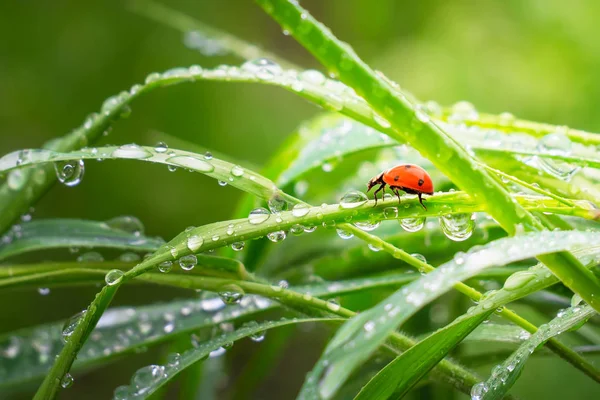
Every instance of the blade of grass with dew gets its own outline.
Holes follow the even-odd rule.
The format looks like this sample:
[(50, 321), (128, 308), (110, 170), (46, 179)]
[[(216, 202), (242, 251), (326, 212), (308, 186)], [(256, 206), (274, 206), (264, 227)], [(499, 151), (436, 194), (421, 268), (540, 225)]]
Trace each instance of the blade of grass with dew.
[(109, 223), (94, 221), (74, 219), (38, 219), (33, 221), (19, 224), (19, 229), (8, 234), (7, 238), (0, 247), (0, 260), (30, 252), (58, 248), (108, 248), (141, 252), (154, 251), (163, 244), (165, 240), (143, 236), (111, 227)]
[(141, 379), (136, 379), (136, 375), (132, 376), (132, 383), (128, 386), (121, 386), (115, 390), (115, 396), (119, 396), (121, 400), (134, 399), (146, 399), (188, 367), (208, 357), (211, 352), (220, 350), (234, 342), (244, 338), (263, 333), (268, 330), (282, 326), (293, 324), (311, 322), (342, 322), (344, 319), (334, 318), (307, 318), (295, 319), (284, 319), (277, 321), (270, 321), (258, 323), (249, 323), (232, 332), (224, 334), (201, 344), (185, 352), (181, 355), (175, 353), (172, 358), (173, 362), (163, 366), (159, 366), (153, 365), (140, 369), (136, 374), (143, 374), (149, 367), (158, 372), (154, 376), (151, 381), (142, 383)]
[[(463, 255), (457, 255), (454, 259), (396, 292), (373, 308), (363, 312), (343, 325), (329, 343), (321, 358), (308, 376), (299, 398), (308, 398), (317, 394), (326, 399), (331, 398), (359, 364), (365, 361), (386, 337), (417, 311), (425, 305), (447, 291), (456, 283), (464, 280), (487, 268), (497, 266), (551, 252), (570, 250), (586, 245), (592, 237), (579, 232), (554, 232), (542, 231), (518, 237), (504, 238), (472, 250)], [(461, 325), (461, 331), (465, 336), (488, 316), (493, 310), (487, 309), (485, 318), (468, 319), (474, 321), (465, 328)]]
[(545, 325), (540, 326), (539, 330), (526, 341), (503, 363), (492, 370), (492, 375), (485, 383), (481, 383), (475, 386), (472, 391), (472, 396), (482, 400), (490, 400), (501, 399), (508, 391), (516, 381), (530, 355), (540, 346), (551, 337), (556, 336), (568, 330), (573, 329), (582, 324), (596, 312), (592, 307), (585, 305), (573, 307), (559, 313), (557, 317)]
[[(315, 20), (307, 11), (297, 4), (284, 0), (257, 0), (264, 10), (289, 32), (324, 65), (333, 73), (338, 74), (341, 80), (353, 88), (359, 96), (363, 96), (373, 109), (379, 113), (378, 117), (395, 129), (395, 137), (404, 139), (416, 149), (461, 188), (465, 189), (476, 198), (509, 234), (514, 234), (519, 226), (526, 231), (541, 231), (544, 227), (530, 214), (520, 206), (514, 203), (506, 190), (484, 170), (475, 163), (473, 158), (454, 140), (435, 124), (423, 111), (416, 109), (409, 99), (372, 70), (360, 59), (349, 45), (341, 42), (323, 25)], [(568, 287), (578, 294), (596, 309), (600, 311), (600, 283), (597, 278), (579, 263), (571, 254), (545, 254), (541, 259)]]
[(471, 332), (463, 341), (466, 342), (474, 342), (478, 341), (493, 342), (520, 343), (531, 337), (531, 334), (527, 331), (519, 327), (513, 325), (489, 323), (480, 325)]
[[(398, 357), (389, 364), (365, 386), (359, 395), (357, 399), (386, 399), (392, 396), (399, 397), (406, 393), (433, 367), (455, 346), (494, 311), (501, 306), (558, 281), (546, 268), (540, 264), (526, 271), (517, 272), (507, 279), (505, 286), (502, 290), (492, 292), (480, 300), (479, 304), (470, 308), (467, 313), (458, 318), (450, 324), (434, 333)], [(573, 364), (579, 362), (578, 368), (582, 369), (589, 376), (600, 382), (600, 377), (593, 367), (578, 355), (578, 359), (568, 359)], [(599, 252), (591, 253), (587, 248), (583, 257), (587, 260), (598, 258)], [(559, 342), (550, 342), (550, 348), (555, 348)]]

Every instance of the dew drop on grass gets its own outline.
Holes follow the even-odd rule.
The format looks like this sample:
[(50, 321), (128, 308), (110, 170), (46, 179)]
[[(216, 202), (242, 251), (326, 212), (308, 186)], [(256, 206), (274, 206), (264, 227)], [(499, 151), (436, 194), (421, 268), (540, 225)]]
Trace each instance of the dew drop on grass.
[(131, 384), (135, 391), (135, 396), (140, 396), (144, 394), (150, 390), (152, 386), (158, 383), (165, 375), (165, 369), (163, 366), (155, 365), (151, 365), (138, 369), (133, 376), (131, 380)]
[(66, 320), (63, 326), (61, 335), (64, 343), (66, 342), (73, 333), (84, 316), (87, 311), (83, 310)]
[(168, 261), (161, 262), (158, 266), (159, 271), (165, 273), (167, 273), (171, 271), (173, 263), (172, 262), (167, 260)]
[(257, 225), (267, 221), (270, 216), (270, 212), (265, 208), (261, 207), (255, 209), (250, 212), (248, 219), (250, 224)]
[(174, 156), (167, 159), (166, 162), (172, 165), (194, 170), (195, 171), (202, 172), (206, 173), (214, 171), (214, 166), (210, 163), (206, 161), (196, 157), (188, 156)]
[(91, 251), (93, 252), (88, 252), (84, 253), (77, 258), (78, 263), (79, 262), (103, 262), (104, 260), (103, 256), (100, 253)]
[(60, 161), (55, 163), (54, 165), (57, 177), (60, 182), (69, 187), (75, 186), (79, 184), (83, 178), (85, 170), (84, 160), (80, 160), (78, 161)]
[(220, 347), (210, 352), (209, 355), (210, 358), (217, 358), (226, 353), (226, 349), (224, 347)]
[(109, 271), (108, 271), (105, 276), (105, 280), (106, 284), (110, 286), (118, 284), (122, 279), (124, 275), (124, 272), (118, 269), (113, 269)]
[(63, 378), (62, 378), (60, 383), (62, 388), (68, 388), (72, 386), (74, 382), (74, 380), (71, 374), (70, 373), (66, 373)]
[(121, 254), (118, 259), (122, 262), (136, 262), (140, 260), (140, 256), (138, 254), (131, 252), (127, 252), (122, 254)]
[(193, 269), (197, 264), (197, 258), (195, 255), (191, 254), (192, 255), (187, 255), (180, 258), (179, 260), (179, 264), (182, 269), (188, 271)]
[(480, 382), (472, 386), (470, 394), (471, 396), (471, 400), (483, 400), (485, 393), (489, 390), (484, 382)]
[(582, 299), (580, 295), (576, 293), (572, 296), (571, 300), (570, 305), (571, 303), (571, 307), (575, 307), (579, 305), (582, 301)]
[(410, 255), (415, 258), (424, 263), (427, 263), (426, 257), (421, 254), (417, 253), (414, 253)]
[(50, 289), (48, 288), (38, 288), (38, 293), (43, 296), (50, 294)]
[(311, 69), (304, 71), (300, 73), (299, 78), (303, 81), (310, 84), (317, 85), (321, 85), (326, 81), (326, 77), (319, 71)]
[(286, 236), (286, 232), (282, 230), (278, 230), (280, 231), (271, 232), (267, 234), (267, 238), (271, 241), (276, 243), (285, 240)]
[(297, 204), (293, 207), (292, 211), (292, 215), (297, 218), (299, 218), (305, 216), (309, 213), (310, 209), (309, 205), (303, 204)]
[[(545, 136), (538, 142), (537, 150), (542, 153), (546, 153), (551, 155), (570, 156), (572, 149), (572, 144), (569, 138), (562, 132), (555, 132)], [(580, 167), (558, 160), (549, 158), (539, 157), (537, 160), (537, 164), (546, 172), (562, 180), (569, 181), (575, 173), (579, 171)]]
[(378, 228), (380, 224), (379, 220), (374, 222), (366, 221), (360, 221), (354, 223), (355, 226), (364, 231), (369, 232), (374, 230)]
[[(22, 189), (27, 180), (27, 176), (21, 169), (17, 169), (9, 172), (7, 178), (7, 184), (10, 189), (16, 191)], [(58, 169), (57, 172), (58, 175)]]
[(333, 312), (338, 312), (340, 309), (341, 308), (339, 304), (333, 299), (328, 299), (330, 300), (327, 300), (327, 308)]
[(233, 284), (229, 284), (222, 287), (218, 292), (219, 296), (223, 302), (228, 305), (237, 304), (241, 301), (245, 294), (243, 289), (237, 285)]
[(288, 204), (286, 200), (281, 197), (282, 196), (275, 194), (277, 195), (272, 196), (268, 201), (268, 206), (271, 213), (276, 214), (280, 213), (287, 210), (288, 208)]
[(384, 217), (387, 219), (396, 219), (398, 216), (398, 208), (396, 207), (388, 207), (383, 210)]
[(113, 229), (117, 229), (138, 236), (143, 235), (144, 231), (144, 226), (141, 221), (137, 218), (133, 216), (119, 216), (106, 221), (105, 220), (105, 224), (109, 227)]
[(424, 227), (425, 222), (425, 218), (420, 217), (416, 217), (414, 218), (406, 218), (399, 220), (399, 222), (401, 226), (405, 231), (412, 232), (416, 232), (420, 230)]
[(160, 141), (162, 142), (158, 142), (154, 148), (154, 150), (158, 153), (166, 153), (168, 150), (168, 145), (164, 142)]
[(341, 229), (337, 229), (337, 233), (340, 238), (346, 240), (350, 239), (354, 237), (354, 234), (351, 232)]
[(187, 240), (187, 246), (190, 251), (194, 253), (196, 253), (202, 246), (204, 242), (202, 236), (196, 235), (191, 235)]
[(118, 158), (133, 159), (145, 159), (150, 157), (153, 155), (149, 151), (135, 144), (129, 144), (121, 146), (112, 153), (112, 157)]
[(381, 246), (377, 244), (373, 244), (369, 243), (368, 246), (369, 249), (374, 252), (378, 252), (382, 250), (382, 248)]
[(243, 168), (237, 165), (234, 165), (230, 171), (232, 176), (236, 177), (240, 177), (244, 175), (244, 171)]
[(271, 80), (278, 76), (282, 74), (282, 68), (276, 63), (266, 58), (258, 58), (260, 59), (251, 60), (244, 63), (241, 67), (243, 71), (251, 73), (255, 75), (260, 79), (265, 80)]
[(176, 368), (179, 366), (181, 359), (181, 355), (178, 353), (171, 353), (166, 357), (167, 365), (171, 368)]
[(245, 242), (241, 241), (237, 242), (235, 242), (231, 244), (231, 248), (235, 251), (241, 251), (243, 250), (245, 246)]
[(228, 183), (226, 181), (218, 180), (218, 184), (221, 186), (226, 186)]
[(454, 241), (464, 241), (471, 237), (475, 227), (475, 214), (465, 213), (463, 214), (451, 214), (440, 217), (439, 221), (442, 232), (450, 239)]
[(264, 331), (259, 331), (250, 335), (250, 339), (255, 342), (261, 342), (265, 339), (266, 335), (266, 332)]
[(510, 291), (517, 290), (523, 287), (532, 280), (536, 279), (537, 275), (531, 272), (527, 271), (519, 271), (509, 276), (506, 280), (504, 284), (504, 289)]
[(205, 151), (204, 158), (207, 160), (211, 160), (213, 157), (212, 153), (207, 151), (206, 153)]
[(366, 203), (368, 200), (367, 195), (362, 192), (354, 190), (346, 193), (341, 199), (340, 203), (340, 207), (346, 209), (350, 209), (358, 207)]

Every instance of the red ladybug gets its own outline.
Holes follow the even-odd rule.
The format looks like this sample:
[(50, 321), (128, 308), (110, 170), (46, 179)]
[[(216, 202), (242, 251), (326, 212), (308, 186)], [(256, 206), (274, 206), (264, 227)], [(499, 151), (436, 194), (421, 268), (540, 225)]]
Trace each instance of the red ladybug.
[(433, 185), (430, 175), (422, 168), (413, 164), (401, 164), (389, 169), (374, 177), (367, 183), (367, 192), (375, 185), (380, 185), (374, 193), (376, 206), (377, 202), (377, 193), (385, 189), (386, 185), (389, 185), (391, 190), (395, 193), (400, 203), (400, 195), (398, 191), (401, 190), (409, 194), (418, 194), (420, 205), (427, 209), (423, 203), (422, 194), (433, 195)]

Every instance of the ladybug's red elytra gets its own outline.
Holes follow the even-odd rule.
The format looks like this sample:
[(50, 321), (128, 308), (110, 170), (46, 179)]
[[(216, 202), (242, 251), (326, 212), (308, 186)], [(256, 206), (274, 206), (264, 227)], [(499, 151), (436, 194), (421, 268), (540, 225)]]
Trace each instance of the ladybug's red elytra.
[(377, 202), (377, 193), (384, 190), (387, 184), (393, 192), (394, 192), (400, 201), (399, 189), (409, 194), (417, 194), (421, 205), (426, 209), (428, 208), (423, 204), (422, 194), (433, 195), (433, 184), (430, 176), (424, 169), (417, 165), (413, 164), (401, 164), (389, 169), (374, 177), (367, 183), (367, 193), (374, 185), (380, 185), (374, 193), (376, 206)]

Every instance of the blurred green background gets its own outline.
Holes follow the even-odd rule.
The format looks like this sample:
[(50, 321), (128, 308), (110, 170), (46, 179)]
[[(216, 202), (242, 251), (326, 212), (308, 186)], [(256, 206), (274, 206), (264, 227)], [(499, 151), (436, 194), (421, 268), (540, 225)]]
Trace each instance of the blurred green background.
[[(599, 2), (594, 0), (571, 2), (556, 0), (454, 1), (443, 0), (403, 1), (395, 0), (305, 0), (301, 3), (341, 38), (351, 44), (362, 58), (423, 100), (435, 100), (445, 105), (467, 99), (482, 111), (496, 113), (510, 111), (519, 117), (600, 132), (600, 49)], [(181, 33), (129, 12), (123, 1), (6, 1), (0, 2), (0, 142), (0, 153), (41, 146), (44, 141), (65, 134), (79, 125), (90, 112), (97, 111), (104, 99), (143, 80), (148, 73), (197, 63), (205, 67), (241, 63), (231, 56), (208, 58), (184, 46)], [(301, 121), (319, 113), (319, 109), (281, 89), (250, 84), (196, 83), (159, 89), (133, 103), (133, 115), (117, 124), (101, 144), (135, 143), (152, 146), (161, 139), (171, 145), (181, 139), (236, 158), (243, 165), (262, 165)], [(213, 180), (183, 171), (170, 172), (163, 166), (123, 161), (87, 162), (84, 181), (74, 189), (56, 185), (36, 207), (33, 218), (64, 217), (104, 220), (119, 215), (133, 214), (145, 223), (147, 233), (169, 239), (189, 225), (199, 225), (228, 218), (241, 194), (231, 187), (220, 188)], [(315, 68), (319, 65), (250, 0), (174, 0), (168, 5), (200, 20), (249, 40), (304, 66)], [(49, 296), (20, 292), (0, 295), (0, 303), (12, 305), (0, 313), (1, 332), (66, 317), (84, 308), (93, 297), (94, 289), (54, 290)], [(515, 392), (526, 398), (599, 398), (598, 387), (559, 360), (548, 358), (529, 365)], [(115, 386), (127, 382), (132, 371), (154, 359), (143, 355), (86, 377), (75, 375), (76, 384), (62, 394), (65, 399), (107, 399)], [(303, 359), (296, 367), (287, 364), (279, 383), (280, 396), (262, 390), (259, 398), (291, 398), (312, 361)], [(178, 295), (168, 290), (141, 290), (120, 293), (114, 304), (142, 304)]]

